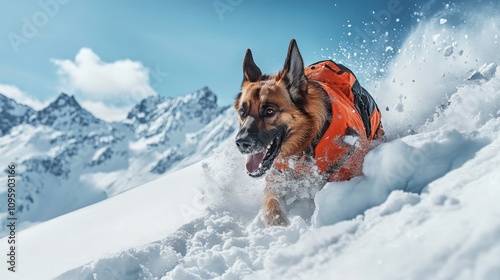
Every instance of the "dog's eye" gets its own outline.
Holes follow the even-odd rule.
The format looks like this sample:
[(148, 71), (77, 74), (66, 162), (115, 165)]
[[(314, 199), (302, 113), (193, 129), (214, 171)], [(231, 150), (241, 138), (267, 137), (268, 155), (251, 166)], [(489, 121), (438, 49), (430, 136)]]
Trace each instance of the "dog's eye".
[(267, 116), (269, 117), (274, 115), (276, 112), (276, 110), (272, 108), (268, 108), (265, 110), (266, 116)]

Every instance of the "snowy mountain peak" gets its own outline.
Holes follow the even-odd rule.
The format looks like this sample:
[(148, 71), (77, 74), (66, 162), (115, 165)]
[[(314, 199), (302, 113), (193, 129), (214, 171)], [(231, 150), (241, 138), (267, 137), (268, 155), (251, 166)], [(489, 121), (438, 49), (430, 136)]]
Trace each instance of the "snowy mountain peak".
[(191, 107), (196, 106), (208, 109), (213, 108), (217, 108), (217, 96), (207, 87), (203, 87), (203, 88), (183, 96), (173, 98), (169, 98), (161, 96), (150, 96), (144, 99), (130, 111), (127, 117), (129, 121), (141, 123), (146, 123), (163, 111), (167, 111), (174, 106), (182, 106)]
[(45, 108), (35, 114), (29, 119), (29, 123), (36, 125), (40, 124), (50, 126), (60, 130), (70, 129), (71, 127), (75, 125), (83, 127), (87, 127), (93, 125), (103, 125), (105, 123), (95, 117), (89, 112), (81, 107), (74, 97), (75, 96), (70, 96), (64, 93), (61, 93), (56, 100), (51, 103)]
[(217, 97), (208, 87), (204, 87), (200, 89), (187, 95), (186, 94), (186, 98), (191, 99), (198, 100), (198, 103), (202, 105), (206, 105), (211, 106), (216, 105), (217, 101)]
[(21, 123), (28, 119), (34, 112), (34, 111), (31, 107), (18, 103), (14, 100), (5, 96), (0, 93), (0, 136), (2, 136), (9, 132), (12, 127), (16, 126)]
[(58, 108), (67, 107), (65, 106), (81, 109), (81, 107), (74, 97), (75, 96), (70, 96), (64, 92), (60, 94), (56, 100), (49, 105), (49, 107)]
[[(168, 142), (171, 144), (177, 144), (176, 140), (170, 141), (173, 138), (178, 138), (174, 134), (184, 135), (187, 132), (192, 132), (196, 131), (220, 115), (223, 110), (217, 104), (217, 97), (207, 86), (186, 95), (173, 98), (169, 98), (158, 96), (149, 97), (143, 100), (130, 111), (127, 117), (128, 123), (132, 125), (137, 134), (141, 137), (150, 138), (157, 136), (153, 143), (148, 143), (154, 145)], [(183, 131), (187, 126), (192, 131)]]
[(146, 98), (145, 98), (130, 111), (127, 116), (127, 119), (130, 120), (141, 123), (146, 123), (148, 120), (147, 116), (149, 115), (156, 109), (157, 105), (167, 100), (167, 98), (160, 96), (150, 96)]

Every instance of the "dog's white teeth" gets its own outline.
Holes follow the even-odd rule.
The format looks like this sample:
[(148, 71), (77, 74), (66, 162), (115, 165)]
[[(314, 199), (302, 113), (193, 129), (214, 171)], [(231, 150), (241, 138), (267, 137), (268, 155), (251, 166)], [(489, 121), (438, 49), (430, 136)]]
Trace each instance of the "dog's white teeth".
[(262, 163), (259, 164), (259, 169), (263, 168), (262, 167)]
[(273, 143), (272, 141), (267, 147), (268, 151), (270, 149)]

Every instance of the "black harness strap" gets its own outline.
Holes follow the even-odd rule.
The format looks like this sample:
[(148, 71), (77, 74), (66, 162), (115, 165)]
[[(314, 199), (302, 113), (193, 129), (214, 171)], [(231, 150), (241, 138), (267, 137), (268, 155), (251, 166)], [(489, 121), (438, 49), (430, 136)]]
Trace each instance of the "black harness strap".
[(372, 130), (370, 119), (370, 117), (376, 109), (378, 110), (377, 106), (373, 98), (366, 89), (361, 86), (355, 74), (348, 68), (342, 64), (338, 64), (334, 62), (341, 70), (340, 72), (337, 72), (337, 74), (341, 74), (343, 72), (347, 72), (353, 75), (356, 79), (351, 89), (353, 93), (354, 97), (354, 105), (356, 109), (360, 115), (364, 124), (367, 137), (368, 138), (370, 137)]

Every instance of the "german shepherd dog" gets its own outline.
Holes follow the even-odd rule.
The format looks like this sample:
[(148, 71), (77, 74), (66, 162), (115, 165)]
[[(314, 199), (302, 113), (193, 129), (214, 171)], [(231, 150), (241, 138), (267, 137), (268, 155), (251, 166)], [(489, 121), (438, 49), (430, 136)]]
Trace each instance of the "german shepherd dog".
[(263, 215), (264, 223), (268, 226), (280, 225), (285, 227), (289, 223), (285, 213), (287, 201), (286, 196), (289, 186), (304, 179), (311, 182), (321, 188), (329, 181), (347, 180), (361, 174), (363, 158), (372, 146), (368, 142), (383, 135), (380, 119), (380, 112), (372, 98), (365, 89), (360, 86), (353, 73), (344, 66), (330, 61), (319, 62), (305, 68), (295, 40), (291, 40), (283, 70), (274, 75), (264, 75), (254, 61), (251, 50), (247, 50), (243, 63), (243, 80), (240, 92), (236, 98), (234, 106), (238, 113), (240, 129), (235, 140), (237, 146), (240, 152), (247, 155), (246, 167), (249, 175), (253, 177), (259, 177), (267, 173)]

